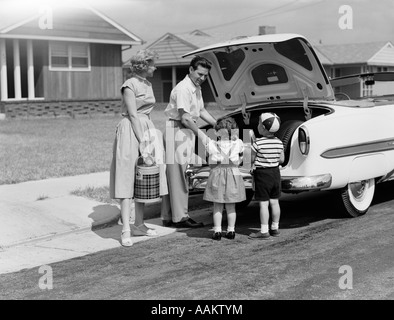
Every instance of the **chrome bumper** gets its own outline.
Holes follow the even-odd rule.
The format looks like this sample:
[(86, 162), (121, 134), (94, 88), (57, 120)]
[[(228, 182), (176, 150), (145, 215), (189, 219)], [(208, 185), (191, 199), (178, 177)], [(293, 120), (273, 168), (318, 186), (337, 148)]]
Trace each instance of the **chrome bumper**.
[[(323, 175), (307, 176), (282, 176), (281, 179), (282, 192), (296, 192), (318, 190), (328, 188), (330, 187), (332, 182), (332, 178), (331, 174), (321, 174)], [(205, 189), (210, 170), (210, 166), (204, 166), (200, 167), (189, 167), (186, 171), (186, 176), (188, 183), (190, 191), (201, 191)], [(244, 169), (240, 167), (240, 171), (243, 177), (246, 189), (253, 189), (253, 180), (249, 170)]]
[(331, 174), (321, 174), (323, 175), (307, 176), (303, 176), (289, 177), (283, 176), (281, 177), (282, 181), (281, 184), (283, 192), (295, 192), (308, 191), (324, 189), (330, 187), (332, 182), (332, 178)]

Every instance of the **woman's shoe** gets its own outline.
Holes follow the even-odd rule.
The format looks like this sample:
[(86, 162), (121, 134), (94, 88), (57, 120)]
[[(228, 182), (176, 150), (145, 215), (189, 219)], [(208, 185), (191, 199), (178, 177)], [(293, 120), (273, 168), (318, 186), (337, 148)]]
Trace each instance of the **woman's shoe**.
[(214, 232), (212, 236), (212, 239), (215, 240), (221, 240), (222, 235), (221, 232)]
[(125, 235), (126, 233), (130, 233), (130, 229), (126, 230), (123, 230), (121, 234), (121, 242), (122, 246), (127, 247), (129, 247), (133, 245), (132, 239), (131, 239), (130, 235)]
[(234, 239), (235, 237), (235, 233), (234, 231), (230, 231), (226, 233), (225, 237), (228, 239)]
[(131, 225), (132, 229), (132, 232), (133, 236), (157, 236), (157, 234), (155, 230), (147, 227), (145, 224), (141, 224), (140, 226)]

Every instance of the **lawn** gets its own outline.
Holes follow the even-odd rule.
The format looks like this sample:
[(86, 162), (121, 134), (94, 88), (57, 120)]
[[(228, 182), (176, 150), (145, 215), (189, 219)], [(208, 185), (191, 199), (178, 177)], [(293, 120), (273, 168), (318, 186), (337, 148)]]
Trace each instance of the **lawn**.
[(0, 122), (0, 147), (2, 151), (0, 155), (0, 184), (9, 184), (27, 181), (105, 171), (109, 170), (112, 155), (111, 150), (115, 132), (115, 128), (120, 116), (73, 119), (69, 118), (53, 119), (21, 120), (7, 120)]
[[(120, 114), (112, 116), (96, 116), (80, 118), (37, 119), (25, 120), (6, 119), (0, 122), (0, 184), (12, 184), (26, 181), (107, 171), (109, 170), (112, 156), (112, 146), (115, 135), (115, 127), (121, 118)], [(163, 115), (165, 104), (158, 106), (152, 114), (152, 120), (160, 131), (164, 131), (166, 119)], [(212, 114), (216, 117), (225, 113), (217, 107), (209, 107)]]

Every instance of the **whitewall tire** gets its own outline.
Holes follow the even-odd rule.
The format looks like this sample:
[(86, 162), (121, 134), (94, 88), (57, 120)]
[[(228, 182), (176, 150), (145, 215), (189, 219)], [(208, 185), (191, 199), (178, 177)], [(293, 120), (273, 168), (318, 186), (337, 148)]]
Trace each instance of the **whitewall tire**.
[(357, 217), (365, 214), (368, 210), (372, 202), (374, 196), (375, 188), (375, 179), (369, 179), (365, 180), (348, 184), (341, 192), (342, 201), (348, 216), (353, 217)]

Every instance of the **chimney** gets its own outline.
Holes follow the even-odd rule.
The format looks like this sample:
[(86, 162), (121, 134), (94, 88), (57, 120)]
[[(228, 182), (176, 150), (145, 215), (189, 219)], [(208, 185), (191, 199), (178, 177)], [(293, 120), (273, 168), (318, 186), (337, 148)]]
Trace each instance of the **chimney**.
[(276, 27), (274, 26), (259, 26), (259, 35), (275, 34), (276, 32)]

